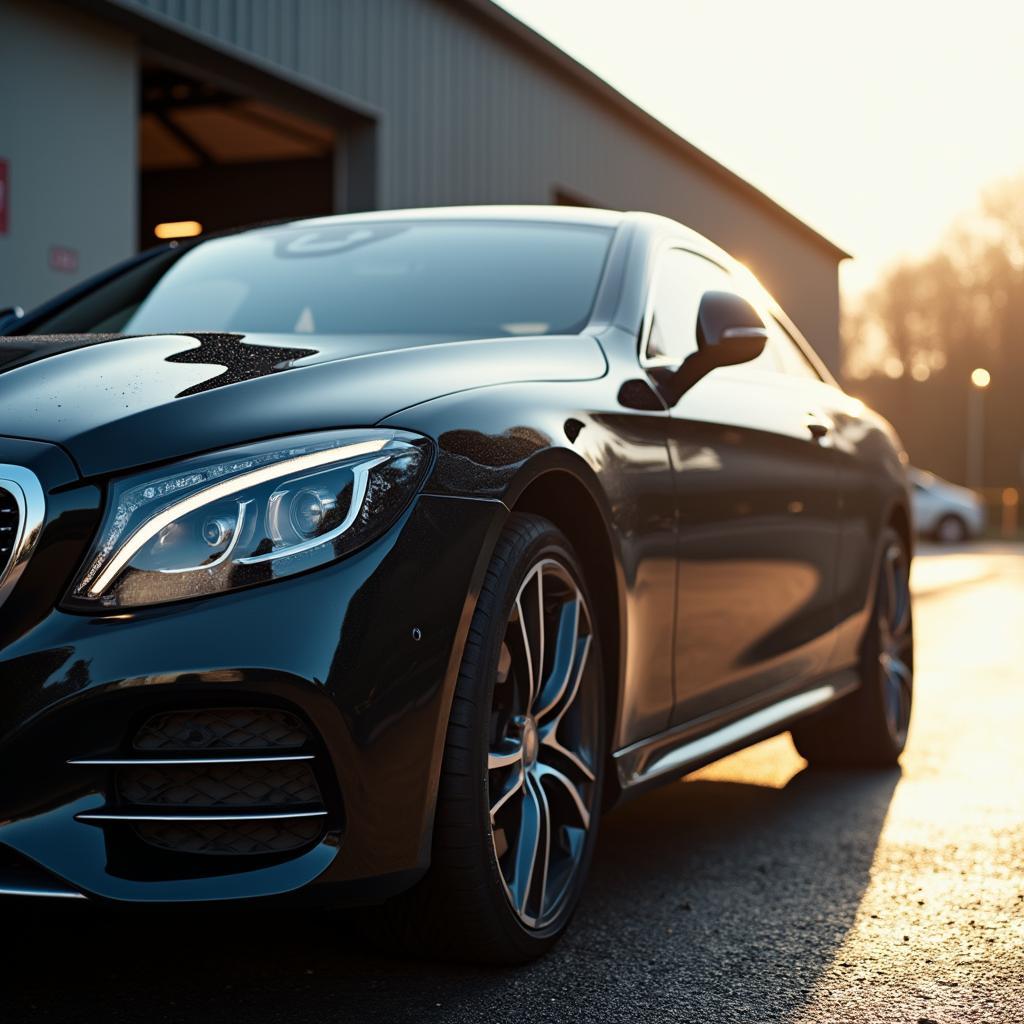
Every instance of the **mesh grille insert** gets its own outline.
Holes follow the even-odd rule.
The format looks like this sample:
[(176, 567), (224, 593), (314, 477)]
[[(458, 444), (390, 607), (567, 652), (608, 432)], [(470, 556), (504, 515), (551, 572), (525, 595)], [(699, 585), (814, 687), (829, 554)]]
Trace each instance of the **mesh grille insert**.
[(305, 745), (308, 739), (307, 732), (297, 717), (285, 711), (259, 708), (219, 708), (163, 713), (151, 717), (136, 734), (133, 745), (137, 750), (160, 751), (234, 750), (295, 750)]
[[(319, 839), (327, 822), (323, 816), (243, 820), (247, 815), (320, 813), (325, 810), (315, 771), (310, 733), (295, 714), (274, 708), (230, 707), (160, 712), (147, 719), (131, 742), (139, 755), (135, 763), (118, 765), (115, 776), (118, 808), (127, 813), (158, 815), (166, 820), (140, 821), (133, 826), (137, 836), (147, 843), (166, 850), (189, 854), (271, 854), (293, 850)], [(239, 814), (240, 821), (177, 821), (181, 816), (225, 814)]]
[(237, 855), (265, 854), (286, 852), (309, 844), (318, 838), (322, 829), (321, 820), (308, 818), (288, 821), (220, 822), (151, 822), (141, 823), (135, 827), (139, 837), (151, 845), (179, 853)]
[(0, 577), (5, 572), (12, 557), (14, 542), (18, 532), (19, 522), (19, 512), (18, 505), (11, 493), (4, 488), (0, 488)]
[(209, 808), (265, 808), (320, 803), (321, 797), (310, 762), (250, 763), (248, 764), (157, 766), (142, 765), (121, 768), (118, 774), (119, 795), (123, 801), (136, 805), (154, 805)]

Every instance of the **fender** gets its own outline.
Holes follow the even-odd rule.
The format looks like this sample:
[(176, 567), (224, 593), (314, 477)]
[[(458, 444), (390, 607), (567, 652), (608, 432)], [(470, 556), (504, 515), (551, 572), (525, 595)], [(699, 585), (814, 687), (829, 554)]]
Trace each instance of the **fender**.
[[(584, 488), (598, 510), (615, 569), (616, 601), (619, 635), (617, 664), (614, 671), (614, 695), (616, 712), (622, 701), (625, 652), (623, 643), (626, 608), (625, 583), (618, 540), (610, 526), (611, 519), (606, 495), (592, 466), (576, 452), (560, 447), (539, 449), (523, 462), (508, 482), (500, 497), (467, 498), (427, 485), (424, 494), (461, 502), (471, 502), (490, 506), (494, 514), (474, 565), (455, 637), (446, 668), (443, 686), (443, 711), (439, 717), (435, 759), (429, 768), (432, 805), (428, 817), (431, 826), (423, 833), (419, 864), (425, 869), (429, 862), (438, 788), (444, 747), (443, 736), (446, 731), (470, 625), (478, 602), (483, 582), (502, 532), (520, 500), (532, 487), (544, 478), (559, 474), (567, 475)], [(610, 784), (614, 779), (613, 771), (609, 776)], [(615, 723), (609, 722), (610, 733)]]

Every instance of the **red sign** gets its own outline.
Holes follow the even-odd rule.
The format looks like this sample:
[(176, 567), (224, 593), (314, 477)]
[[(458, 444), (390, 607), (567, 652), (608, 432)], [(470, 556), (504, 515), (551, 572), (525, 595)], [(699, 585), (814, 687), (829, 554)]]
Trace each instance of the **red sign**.
[(8, 230), (9, 212), (9, 175), (8, 162), (4, 159), (0, 159), (0, 235), (7, 234)]
[(48, 261), (50, 269), (58, 271), (72, 273), (78, 271), (79, 261), (78, 250), (62, 246), (54, 245), (49, 248), (49, 257)]

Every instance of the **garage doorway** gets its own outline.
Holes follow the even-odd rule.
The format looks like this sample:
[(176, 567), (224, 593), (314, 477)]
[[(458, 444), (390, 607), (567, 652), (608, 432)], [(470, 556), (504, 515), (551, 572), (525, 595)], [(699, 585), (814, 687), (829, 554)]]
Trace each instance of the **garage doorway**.
[(143, 62), (141, 69), (139, 139), (139, 248), (146, 249), (163, 239), (225, 229), (272, 220), (328, 214), (334, 211), (336, 132), (330, 127), (253, 98), (232, 93), (219, 86), (154, 63)]

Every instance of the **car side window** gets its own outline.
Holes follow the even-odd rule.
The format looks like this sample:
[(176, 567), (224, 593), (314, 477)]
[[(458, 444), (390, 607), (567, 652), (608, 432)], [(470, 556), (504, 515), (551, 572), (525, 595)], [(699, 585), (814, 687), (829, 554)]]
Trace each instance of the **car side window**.
[(769, 335), (768, 345), (772, 348), (780, 372), (788, 376), (818, 381), (822, 379), (818, 372), (799, 345), (776, 319), (769, 315), (766, 319)]
[(644, 362), (677, 366), (697, 348), (697, 314), (702, 295), (708, 290), (735, 290), (729, 273), (708, 258), (683, 249), (668, 249), (660, 255), (656, 266), (649, 309), (649, 326), (644, 352)]

